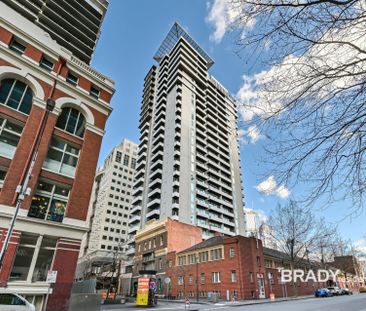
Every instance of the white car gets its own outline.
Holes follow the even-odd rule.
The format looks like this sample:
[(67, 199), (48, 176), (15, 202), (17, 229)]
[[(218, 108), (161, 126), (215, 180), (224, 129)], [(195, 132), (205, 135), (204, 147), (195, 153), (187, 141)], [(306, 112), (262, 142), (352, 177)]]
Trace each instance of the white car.
[(35, 311), (35, 306), (27, 301), (25, 298), (17, 294), (13, 293), (0, 293), (0, 311)]

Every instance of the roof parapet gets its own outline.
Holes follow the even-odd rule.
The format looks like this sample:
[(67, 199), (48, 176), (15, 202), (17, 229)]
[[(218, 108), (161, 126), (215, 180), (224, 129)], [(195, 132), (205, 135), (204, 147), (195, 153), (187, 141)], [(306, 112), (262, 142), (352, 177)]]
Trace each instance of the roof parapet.
[(196, 52), (204, 58), (208, 64), (208, 68), (212, 66), (214, 62), (211, 58), (196, 42), (176, 21), (161, 44), (158, 50), (155, 54), (153, 58), (159, 62), (165, 55), (169, 54), (178, 41), (182, 37), (187, 40), (190, 45), (196, 50)]

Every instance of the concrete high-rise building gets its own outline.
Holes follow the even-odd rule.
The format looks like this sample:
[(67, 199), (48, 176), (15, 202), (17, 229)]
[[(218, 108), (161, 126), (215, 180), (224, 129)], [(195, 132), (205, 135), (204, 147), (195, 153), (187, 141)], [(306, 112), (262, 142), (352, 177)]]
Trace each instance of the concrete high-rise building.
[(260, 226), (258, 214), (255, 210), (247, 208), (245, 209), (244, 209), (245, 229), (245, 235), (248, 236), (257, 236), (259, 227)]
[(100, 34), (100, 28), (108, 6), (108, 0), (1, 0), (6, 4), (47, 32), (48, 34), (62, 46), (68, 49), (74, 55), (85, 63), (89, 64)]
[[(151, 67), (145, 78), (139, 128), (141, 133), (135, 179), (135, 191), (132, 206), (129, 232), (131, 245), (133, 245), (133, 236), (139, 228), (143, 228), (148, 221), (155, 219), (164, 219), (168, 217), (185, 223), (197, 225), (203, 229), (203, 237), (208, 238), (216, 232), (229, 235), (244, 234), (244, 220), (239, 148), (237, 133), (237, 109), (235, 101), (218, 81), (207, 72), (214, 62), (179, 24), (175, 23), (162, 43), (154, 57), (158, 64)], [(133, 254), (134, 250), (132, 246), (127, 253)]]
[(117, 253), (122, 255), (127, 239), (127, 234), (132, 198), (134, 175), (135, 171), (138, 145), (124, 138), (121, 144), (115, 147), (106, 158), (103, 166), (98, 171), (95, 178), (93, 195), (90, 202), (89, 215), (90, 230), (88, 233), (84, 242), (84, 248), (79, 265), (77, 277), (82, 277), (88, 274), (94, 274), (93, 270), (97, 270), (99, 266), (111, 261)]
[[(23, 198), (19, 194), (19, 187), (25, 184), (29, 187), (19, 210), (0, 272), (0, 287), (23, 295), (36, 306), (36, 311), (68, 311), (69, 300), (82, 239), (88, 229), (87, 220), (89, 201), (92, 190), (95, 172), (106, 122), (112, 110), (110, 102), (114, 92), (114, 82), (80, 60), (51, 38), (49, 34), (38, 25), (22, 15), (5, 1), (0, 1), (0, 210), (0, 248), (3, 244), (12, 218), (15, 213), (18, 199)], [(48, 271), (53, 271), (57, 276), (54, 285), (47, 282)], [(27, 174), (32, 167), (32, 177), (28, 183), (25, 182)], [(38, 1), (21, 1), (24, 6)], [(64, 3), (72, 1), (57, 1), (58, 4)]]

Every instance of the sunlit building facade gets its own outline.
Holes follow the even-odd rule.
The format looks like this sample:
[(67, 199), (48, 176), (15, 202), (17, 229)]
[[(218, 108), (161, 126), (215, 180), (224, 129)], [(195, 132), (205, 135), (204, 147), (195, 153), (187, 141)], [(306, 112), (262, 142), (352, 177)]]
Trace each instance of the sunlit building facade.
[[(40, 138), (38, 151), (26, 197), (21, 207), (0, 274), (0, 286), (23, 295), (36, 306), (36, 310), (68, 311), (69, 298), (82, 238), (88, 229), (87, 216), (90, 196), (106, 121), (111, 112), (110, 101), (114, 92), (114, 82), (88, 65), (54, 39), (36, 22), (20, 13), (14, 7), (19, 1), (1, 1), (0, 6), (0, 190), (0, 245), (2, 245), (11, 219), (14, 213), (19, 185), (23, 183), (31, 162), (31, 156), (37, 149), (35, 143)], [(46, 102), (50, 99), (55, 102), (55, 107), (46, 120)], [(57, 272), (56, 283), (46, 283), (49, 270)], [(47, 120), (43, 133), (39, 128)], [(38, 1), (21, 1), (29, 5)]]
[(129, 233), (131, 246), (127, 253), (134, 254), (133, 237), (137, 230), (144, 227), (150, 221), (169, 217), (184, 223), (195, 225), (202, 228), (204, 238), (209, 238), (218, 233), (229, 235), (244, 234), (244, 220), (239, 148), (237, 134), (237, 109), (235, 101), (228, 92), (208, 71), (214, 62), (179, 24), (175, 23), (164, 40), (154, 57), (158, 64), (152, 66), (145, 78), (140, 118), (140, 140), (134, 186), (134, 198), (132, 205)]

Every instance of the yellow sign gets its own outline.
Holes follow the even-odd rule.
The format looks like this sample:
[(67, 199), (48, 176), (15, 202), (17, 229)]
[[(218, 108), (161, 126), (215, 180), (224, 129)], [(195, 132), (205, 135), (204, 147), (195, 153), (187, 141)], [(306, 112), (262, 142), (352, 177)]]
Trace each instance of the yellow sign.
[(146, 306), (148, 305), (149, 287), (149, 283), (150, 279), (148, 278), (139, 278), (138, 281), (137, 297), (136, 301), (136, 305), (142, 306)]

